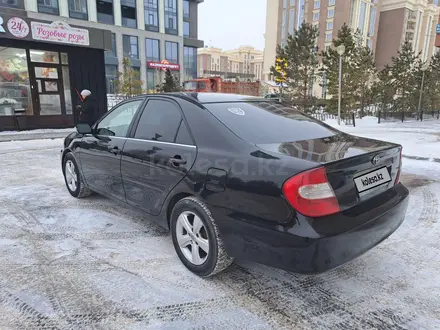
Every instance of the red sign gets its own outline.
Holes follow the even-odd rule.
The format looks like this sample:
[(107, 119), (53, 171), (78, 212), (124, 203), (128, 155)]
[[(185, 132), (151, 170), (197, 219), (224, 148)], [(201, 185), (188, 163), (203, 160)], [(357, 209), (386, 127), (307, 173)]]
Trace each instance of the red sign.
[(149, 68), (157, 69), (161, 69), (164, 71), (168, 70), (167, 69), (176, 71), (180, 70), (180, 65), (178, 64), (172, 64), (167, 61), (168, 60), (164, 60), (160, 62), (155, 62), (151, 61), (147, 62), (148, 69)]

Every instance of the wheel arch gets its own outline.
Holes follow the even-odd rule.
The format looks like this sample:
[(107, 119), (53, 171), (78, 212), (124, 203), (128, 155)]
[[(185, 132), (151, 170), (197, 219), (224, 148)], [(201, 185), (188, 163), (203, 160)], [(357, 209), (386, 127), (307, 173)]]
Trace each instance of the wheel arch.
[(178, 202), (184, 198), (192, 196), (196, 196), (195, 195), (187, 192), (179, 192), (172, 196), (172, 198), (170, 199), (166, 209), (166, 218), (168, 231), (170, 228), (171, 214), (174, 207)]

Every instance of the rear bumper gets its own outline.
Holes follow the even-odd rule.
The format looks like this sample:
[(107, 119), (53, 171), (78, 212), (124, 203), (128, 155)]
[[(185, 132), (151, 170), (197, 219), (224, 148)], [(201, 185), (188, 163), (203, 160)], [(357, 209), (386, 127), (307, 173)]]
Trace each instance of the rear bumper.
[[(323, 272), (339, 266), (357, 257), (371, 249), (388, 237), (400, 226), (404, 219), (408, 205), (408, 190), (400, 184), (391, 190), (378, 197), (383, 202), (378, 206), (367, 205), (362, 208), (363, 213), (343, 213), (326, 218), (312, 219), (298, 216), (291, 225), (271, 227), (247, 223), (235, 220), (219, 221), (219, 227), (228, 253), (238, 259), (245, 259), (294, 272), (306, 274), (314, 274)], [(339, 232), (334, 232), (336, 228)]]

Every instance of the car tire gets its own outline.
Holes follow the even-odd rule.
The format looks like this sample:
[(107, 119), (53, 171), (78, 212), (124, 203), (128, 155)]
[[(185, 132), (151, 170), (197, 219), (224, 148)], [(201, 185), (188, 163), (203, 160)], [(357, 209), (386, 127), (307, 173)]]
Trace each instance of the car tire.
[(170, 222), (171, 231), (173, 243), (177, 254), (184, 265), (191, 271), (197, 275), (203, 277), (207, 277), (212, 276), (221, 272), (227, 268), (233, 263), (234, 259), (229, 256), (226, 251), (218, 229), (209, 209), (199, 198), (193, 197), (186, 197), (177, 202), (172, 211)]
[(80, 172), (76, 161), (72, 153), (68, 152), (64, 158), (63, 163), (63, 173), (65, 181), (66, 186), (69, 192), (73, 197), (78, 198), (84, 198), (90, 196), (92, 193), (85, 184), (82, 176)]

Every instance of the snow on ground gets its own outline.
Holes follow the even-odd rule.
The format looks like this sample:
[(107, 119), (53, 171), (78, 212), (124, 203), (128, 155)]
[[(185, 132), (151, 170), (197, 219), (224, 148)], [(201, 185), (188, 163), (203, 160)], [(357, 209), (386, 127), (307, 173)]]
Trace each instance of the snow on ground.
[(176, 256), (169, 235), (146, 216), (99, 196), (77, 200), (68, 195), (61, 173), (59, 156), (60, 140), (0, 143), (0, 329), (177, 329), (317, 329), (384, 329), (440, 329), (439, 311), (440, 301), (440, 163), (404, 159), (402, 180), (410, 190), (410, 203), (405, 221), (391, 237), (361, 257), (337, 269), (315, 276), (301, 276), (249, 262), (238, 262), (229, 270), (212, 279), (202, 279), (187, 271)]
[(33, 130), (13, 131), (0, 131), (0, 135), (12, 135), (10, 134), (19, 135), (25, 135), (38, 134), (57, 133), (64, 133), (67, 135), (74, 129), (72, 128), (69, 128), (65, 129), (37, 129)]
[(397, 143), (403, 145), (403, 155), (412, 157), (440, 158), (440, 120), (425, 121), (419, 122), (416, 121), (403, 123), (399, 122), (392, 123), (388, 122), (377, 123), (377, 117), (365, 117), (362, 119), (356, 119), (356, 127), (345, 125), (338, 126), (337, 120), (332, 119), (325, 122), (332, 126), (350, 134), (365, 137)]
[(6, 153), (14, 152), (22, 150), (41, 150), (51, 148), (56, 148), (60, 150), (63, 148), (63, 139), (37, 139), (39, 140), (21, 141), (16, 141), (0, 142), (0, 155)]

